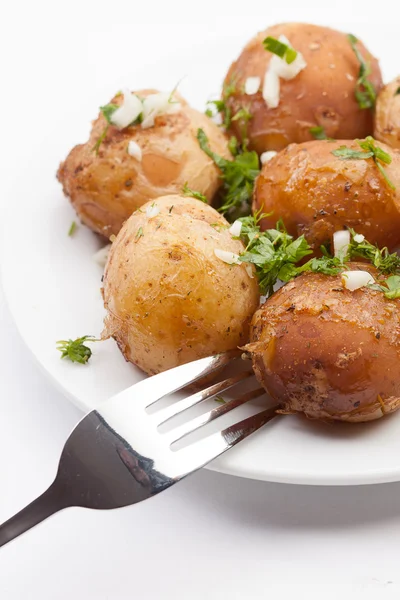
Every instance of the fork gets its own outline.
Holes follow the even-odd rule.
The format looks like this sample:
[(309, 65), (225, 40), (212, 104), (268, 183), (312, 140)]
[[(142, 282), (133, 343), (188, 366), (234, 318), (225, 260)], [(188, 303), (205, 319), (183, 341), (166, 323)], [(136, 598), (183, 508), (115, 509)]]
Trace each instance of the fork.
[(242, 371), (198, 391), (152, 414), (146, 410), (166, 396), (185, 387), (222, 368), (239, 356), (238, 351), (228, 352), (191, 362), (145, 379), (107, 400), (96, 410), (91, 411), (77, 424), (64, 446), (55, 480), (44, 493), (14, 516), (0, 526), (0, 547), (62, 509), (75, 506), (97, 509), (114, 509), (137, 503), (161, 492), (202, 467), (257, 430), (274, 417), (277, 406), (273, 406), (178, 450), (173, 445), (184, 437), (231, 410), (265, 393), (263, 388), (250, 391), (178, 426), (165, 433), (160, 432), (160, 427), (190, 408), (231, 388), (240, 382), (254, 375), (252, 370)]

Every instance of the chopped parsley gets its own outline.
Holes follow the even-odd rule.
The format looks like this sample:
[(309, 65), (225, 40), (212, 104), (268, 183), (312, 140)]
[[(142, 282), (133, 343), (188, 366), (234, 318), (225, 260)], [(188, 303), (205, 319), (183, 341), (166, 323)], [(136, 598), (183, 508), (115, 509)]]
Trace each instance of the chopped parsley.
[(386, 298), (391, 299), (395, 299), (400, 298), (400, 275), (392, 275), (385, 280), (379, 284), (373, 284), (369, 286), (372, 289), (378, 290), (383, 292)]
[(297, 56), (297, 52), (292, 48), (288, 45), (271, 36), (269, 36), (263, 40), (264, 49), (276, 55), (280, 58), (284, 60), (288, 64), (293, 63)]
[(310, 128), (309, 131), (316, 140), (324, 140), (328, 139), (324, 129), (322, 126), (316, 126)]
[(74, 233), (76, 232), (77, 226), (76, 222), (74, 221), (73, 220), (68, 231), (68, 235), (69, 237), (73, 237)]
[(376, 100), (376, 92), (372, 83), (368, 78), (371, 73), (371, 68), (369, 63), (363, 57), (357, 46), (358, 40), (353, 34), (348, 34), (348, 38), (352, 48), (360, 65), (358, 76), (356, 83), (355, 94), (356, 99), (361, 109), (369, 109), (374, 108)]
[(356, 233), (353, 229), (349, 229), (351, 238), (351, 240), (348, 251), (349, 259), (363, 258), (369, 262), (378, 270), (383, 274), (394, 274), (400, 271), (400, 256), (395, 252), (390, 254), (386, 247), (381, 249), (365, 240), (358, 242), (355, 241)]
[(100, 147), (106, 136), (109, 128), (109, 124), (107, 124), (105, 128), (103, 130), (101, 134), (92, 148), (92, 152), (94, 151), (97, 157)]
[(387, 184), (392, 190), (396, 189), (394, 185), (389, 178), (383, 166), (383, 164), (389, 165), (392, 161), (391, 156), (381, 148), (377, 146), (373, 137), (369, 136), (363, 140), (356, 140), (358, 144), (362, 149), (362, 151), (358, 151), (343, 145), (332, 151), (332, 154), (342, 160), (346, 160), (351, 159), (356, 160), (373, 158), (374, 162), (384, 178)]
[(222, 94), (222, 99), (208, 101), (207, 104), (206, 115), (212, 118), (217, 114), (221, 114), (223, 118), (222, 124), (225, 129), (229, 129), (232, 119), (232, 112), (231, 108), (227, 104), (227, 102), (232, 95), (236, 92), (236, 77), (232, 77), (229, 83), (224, 84)]
[(82, 364), (86, 364), (90, 358), (92, 354), (92, 352), (90, 348), (83, 343), (86, 342), (90, 342), (101, 341), (93, 336), (85, 336), (72, 340), (60, 340), (56, 342), (57, 346), (56, 347), (61, 353), (61, 357), (62, 359), (66, 358), (73, 362), (76, 362)]
[(205, 195), (199, 192), (192, 189), (188, 186), (188, 182), (185, 182), (184, 186), (182, 190), (183, 195), (186, 196), (192, 197), (202, 202), (207, 203), (208, 203), (207, 199)]
[(396, 90), (394, 96), (399, 95), (400, 93), (400, 85)]
[(222, 396), (215, 396), (214, 401), (219, 403), (220, 404), (226, 404), (226, 402)]
[(144, 236), (143, 228), (141, 226), (137, 231), (135, 238), (136, 242), (137, 241), (142, 237)]
[(111, 103), (108, 104), (100, 107), (100, 110), (103, 115), (108, 123), (111, 124), (111, 117), (114, 113), (119, 107), (118, 105)]
[(207, 136), (202, 129), (198, 129), (197, 136), (201, 149), (212, 159), (221, 172), (221, 177), (223, 181), (222, 192), (223, 203), (219, 210), (221, 213), (232, 213), (236, 208), (243, 212), (250, 212), (251, 200), (254, 186), (254, 182), (260, 171), (259, 166), (259, 159), (257, 153), (253, 151), (247, 151), (237, 154), (233, 160), (228, 160), (215, 153), (210, 149)]

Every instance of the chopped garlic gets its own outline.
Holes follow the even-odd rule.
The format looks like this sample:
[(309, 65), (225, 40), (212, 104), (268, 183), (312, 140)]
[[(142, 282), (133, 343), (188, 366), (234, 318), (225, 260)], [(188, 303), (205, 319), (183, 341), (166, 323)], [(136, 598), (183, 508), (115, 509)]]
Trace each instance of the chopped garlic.
[(341, 277), (343, 286), (350, 291), (354, 291), (361, 288), (376, 282), (370, 273), (366, 271), (358, 270), (360, 271), (346, 271), (342, 273)]
[(242, 226), (242, 222), (239, 220), (235, 220), (235, 221), (231, 226), (229, 229), (230, 234), (235, 237), (240, 237)]
[[(279, 78), (290, 80), (296, 77), (307, 65), (306, 61), (301, 53), (297, 51), (297, 56), (293, 62), (289, 64), (283, 59), (276, 55), (273, 55), (271, 59), (264, 77), (263, 92), (263, 97), (269, 109), (270, 108), (275, 108), (279, 105), (280, 97), (280, 85)], [(284, 35), (280, 35), (278, 39), (281, 42), (292, 48), (292, 47), (289, 41)]]
[(136, 120), (143, 110), (143, 106), (141, 100), (127, 89), (123, 91), (123, 104), (111, 115), (110, 120), (113, 125), (120, 129), (123, 129), (129, 126), (132, 122)]
[(248, 77), (245, 82), (244, 90), (246, 95), (253, 95), (257, 93), (260, 87), (261, 82), (261, 78), (256, 76), (252, 76), (254, 77)]
[(334, 233), (333, 236), (334, 256), (337, 257), (344, 258), (347, 254), (350, 242), (350, 232), (347, 230), (341, 230)]
[(214, 252), (215, 256), (224, 262), (231, 265), (236, 264), (240, 264), (239, 261), (239, 255), (232, 252), (219, 249), (214, 249)]
[(279, 78), (277, 74), (274, 70), (268, 69), (265, 75), (262, 93), (263, 98), (269, 108), (275, 108), (279, 105), (280, 95), (280, 85)]
[(361, 243), (365, 240), (365, 236), (361, 234), (356, 234), (353, 239), (357, 243)]
[(136, 159), (140, 162), (142, 159), (142, 151), (139, 145), (135, 141), (131, 140), (128, 144), (128, 154), (135, 158)]
[(261, 154), (260, 157), (261, 164), (265, 164), (269, 161), (276, 155), (277, 155), (277, 151), (271, 150), (270, 151), (266, 151)]
[(171, 99), (171, 93), (163, 92), (158, 92), (160, 93), (151, 94), (143, 100), (143, 120), (141, 126), (144, 129), (154, 126), (155, 120), (156, 117), (163, 114), (172, 114), (178, 112), (181, 108), (181, 103)]
[(97, 251), (93, 256), (94, 261), (102, 267), (104, 268), (106, 264), (111, 247), (111, 244), (109, 244)]
[(148, 218), (152, 218), (158, 215), (160, 211), (159, 207), (154, 203), (152, 204), (146, 208), (146, 215)]

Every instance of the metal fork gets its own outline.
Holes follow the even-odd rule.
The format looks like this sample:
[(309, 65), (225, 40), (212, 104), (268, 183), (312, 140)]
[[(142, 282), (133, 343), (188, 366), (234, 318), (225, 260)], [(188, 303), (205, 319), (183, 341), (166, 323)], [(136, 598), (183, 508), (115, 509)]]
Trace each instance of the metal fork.
[(163, 491), (214, 459), (258, 429), (274, 417), (277, 406), (271, 407), (178, 450), (174, 450), (171, 445), (204, 425), (250, 400), (266, 392), (261, 388), (246, 393), (237, 398), (220, 405), (166, 433), (159, 432), (159, 426), (168, 422), (175, 416), (207, 399), (224, 392), (254, 374), (250, 371), (241, 371), (190, 395), (150, 415), (146, 409), (164, 397), (224, 367), (234, 358), (238, 357), (237, 350), (195, 361), (164, 372), (142, 381), (111, 398), (85, 416), (73, 430), (64, 447), (55, 480), (45, 492), (0, 527), (0, 547), (57, 512), (67, 507), (76, 506), (98, 509), (113, 509), (137, 503)]

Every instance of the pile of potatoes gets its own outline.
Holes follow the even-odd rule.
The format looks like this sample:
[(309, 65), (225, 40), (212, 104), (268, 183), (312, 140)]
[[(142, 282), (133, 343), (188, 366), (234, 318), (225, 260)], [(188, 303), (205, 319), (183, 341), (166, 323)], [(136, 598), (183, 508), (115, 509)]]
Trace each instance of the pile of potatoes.
[[(220, 254), (241, 255), (245, 246), (214, 206), (224, 184), (215, 161), (201, 149), (196, 135), (200, 127), (208, 138), (210, 149), (226, 160), (232, 160), (229, 141), (233, 137), (260, 156), (260, 172), (255, 182), (251, 209), (262, 214), (261, 230), (272, 228), (282, 218), (288, 233), (296, 237), (303, 234), (317, 256), (322, 244), (330, 243), (335, 232), (351, 227), (374, 244), (394, 250), (400, 245), (400, 78), (383, 87), (380, 65), (361, 41), (327, 27), (298, 23), (284, 23), (269, 28), (253, 37), (230, 67), (223, 82), (223, 115), (239, 116), (225, 121), (225, 128), (192, 107), (175, 91), (169, 96), (151, 89), (117, 94), (94, 121), (89, 140), (73, 148), (58, 170), (59, 180), (82, 222), (97, 234), (113, 241), (104, 274), (105, 336), (113, 336), (125, 358), (150, 375), (202, 357), (242, 346), (252, 358), (256, 375), (267, 391), (289, 412), (302, 412), (312, 418), (353, 421), (372, 420), (397, 409), (400, 402), (400, 300), (386, 298), (382, 293), (366, 287), (353, 292), (341, 286), (340, 277), (307, 273), (288, 283), (260, 306), (259, 286), (253, 266), (221, 259)], [(359, 140), (373, 135), (379, 147), (391, 157), (384, 176), (375, 159), (346, 158), (333, 153), (344, 146), (354, 152), (360, 151)], [(265, 49), (266, 38), (278, 40), (296, 51), (296, 58), (290, 64)], [(360, 61), (376, 100), (364, 106), (360, 99)]]

